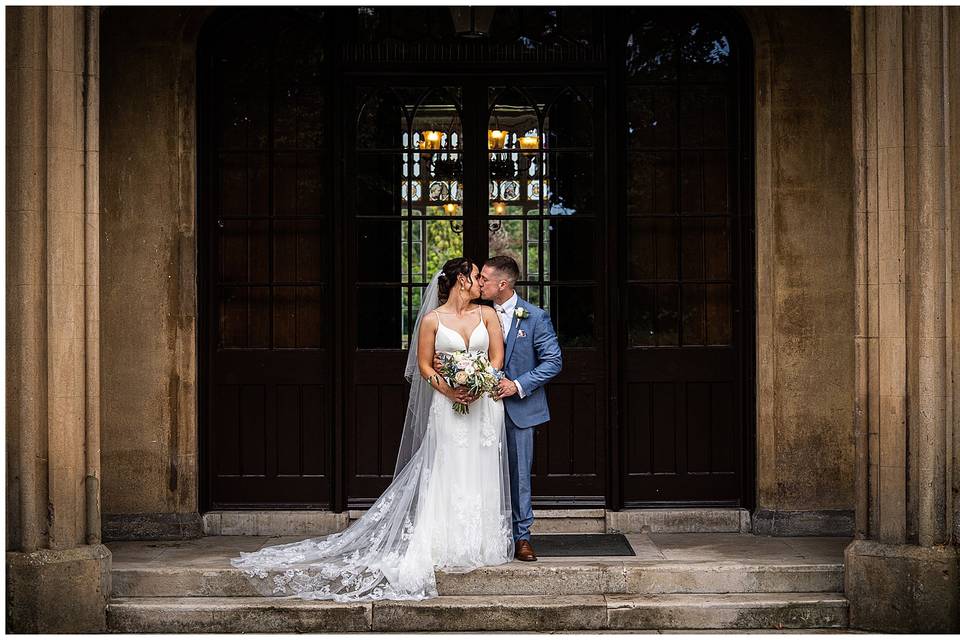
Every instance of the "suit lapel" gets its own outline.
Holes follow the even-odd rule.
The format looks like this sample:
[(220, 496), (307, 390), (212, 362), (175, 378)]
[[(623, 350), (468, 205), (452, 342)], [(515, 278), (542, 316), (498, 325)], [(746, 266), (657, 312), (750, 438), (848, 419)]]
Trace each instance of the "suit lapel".
[[(516, 342), (516, 335), (520, 324), (514, 316), (511, 316), (509, 320), (506, 343), (504, 362), (504, 367), (508, 363)], [(526, 305), (526, 302), (518, 296), (517, 304), (514, 308), (514, 312), (523, 305)]]

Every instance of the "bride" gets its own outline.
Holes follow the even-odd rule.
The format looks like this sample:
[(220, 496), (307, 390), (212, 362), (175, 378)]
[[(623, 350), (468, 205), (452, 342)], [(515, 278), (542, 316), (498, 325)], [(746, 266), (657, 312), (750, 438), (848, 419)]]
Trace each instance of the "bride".
[[(480, 297), (479, 268), (464, 257), (449, 260), (426, 288), (409, 349), (405, 375), (412, 385), (393, 480), (369, 510), (341, 533), (262, 548), (231, 559), (231, 564), (244, 572), (262, 592), (293, 598), (345, 601), (390, 599), (395, 600), (420, 600), (437, 596), (435, 568), (464, 573), (481, 566), (502, 564), (513, 560), (508, 462), (503, 404), (485, 395), (475, 399), (447, 385), (433, 368), (434, 353), (464, 350), (484, 351), (495, 368), (503, 367), (504, 345), (501, 326), (494, 310), (472, 302)], [(453, 410), (454, 401), (469, 402), (469, 413), (461, 415)]]

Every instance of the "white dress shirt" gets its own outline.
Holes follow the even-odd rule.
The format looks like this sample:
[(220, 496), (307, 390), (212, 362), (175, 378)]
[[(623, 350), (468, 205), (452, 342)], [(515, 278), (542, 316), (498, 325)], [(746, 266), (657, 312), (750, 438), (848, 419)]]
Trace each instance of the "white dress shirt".
[[(513, 314), (518, 301), (518, 296), (516, 292), (506, 301), (502, 305), (494, 304), (494, 307), (498, 315), (503, 332), (504, 341), (506, 344), (507, 334), (511, 327), (510, 321), (514, 318)], [(513, 381), (517, 388), (518, 394), (520, 398), (525, 397), (524, 391), (518, 381)]]

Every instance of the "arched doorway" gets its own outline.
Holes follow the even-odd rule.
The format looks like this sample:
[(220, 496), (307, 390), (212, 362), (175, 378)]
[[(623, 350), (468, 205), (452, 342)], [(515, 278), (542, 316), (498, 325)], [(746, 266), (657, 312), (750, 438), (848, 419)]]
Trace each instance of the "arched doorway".
[(401, 365), (422, 286), (446, 258), (462, 253), (480, 262), (489, 255), (509, 253), (522, 265), (520, 294), (549, 310), (564, 350), (565, 370), (547, 389), (554, 420), (538, 428), (533, 483), (536, 505), (744, 504), (752, 493), (750, 459), (752, 360), (749, 163), (749, 53), (730, 13), (701, 10), (539, 8), (497, 8), (485, 43), (458, 40), (448, 9), (432, 8), (415, 20), (401, 8), (224, 11), (200, 48), (201, 177), (202, 419), (207, 507), (342, 507), (367, 505), (389, 484), (406, 401)]

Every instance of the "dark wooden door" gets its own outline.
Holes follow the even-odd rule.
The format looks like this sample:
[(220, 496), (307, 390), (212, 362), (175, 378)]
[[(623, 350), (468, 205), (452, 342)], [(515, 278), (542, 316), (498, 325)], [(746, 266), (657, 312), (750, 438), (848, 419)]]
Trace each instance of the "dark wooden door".
[(445, 8), (288, 7), (218, 10), (206, 28), (198, 54), (199, 146), (198, 260), (200, 425), (204, 507), (367, 506), (390, 483), (405, 411), (407, 386), (401, 372), (422, 289), (447, 257), (509, 254), (521, 265), (520, 295), (549, 310), (563, 349), (564, 371), (546, 388), (553, 420), (536, 431), (533, 485), (535, 505), (748, 504), (752, 489), (753, 325), (750, 38), (730, 10), (695, 9), (503, 7), (495, 11), (489, 42), (466, 42), (455, 35)]
[(565, 371), (546, 388), (554, 419), (537, 429), (533, 484), (536, 504), (603, 504), (605, 491), (604, 320), (600, 274), (603, 254), (604, 208), (597, 164), (603, 153), (597, 142), (599, 87), (589, 77), (576, 86), (543, 75), (532, 81), (515, 78), (509, 83), (477, 75), (470, 78), (361, 78), (348, 89), (354, 105), (343, 125), (348, 132), (344, 205), (351, 214), (348, 232), (348, 267), (350, 274), (349, 381), (347, 412), (347, 503), (369, 505), (390, 482), (405, 412), (406, 386), (401, 376), (410, 335), (425, 285), (447, 259), (464, 254), (480, 264), (488, 255), (511, 254), (521, 266), (520, 296), (549, 310), (564, 350)]
[(626, 186), (624, 204), (622, 265), (620, 275), (622, 298), (621, 425), (623, 503), (629, 505), (676, 503), (743, 504), (745, 478), (744, 439), (750, 417), (748, 397), (751, 326), (750, 211), (745, 134), (750, 122), (741, 100), (749, 59), (734, 27), (710, 11), (674, 11), (635, 9), (623, 13), (621, 32), (624, 124), (621, 130)]
[(311, 14), (282, 12), (250, 14), (241, 12), (218, 27), (223, 36), (209, 38), (203, 56), (204, 106), (201, 123), (207, 190), (200, 224), (203, 310), (206, 352), (202, 360), (206, 426), (204, 447), (210, 507), (216, 508), (244, 506), (325, 506), (332, 503), (332, 379), (331, 266), (330, 137), (326, 117), (328, 83), (327, 67)]

